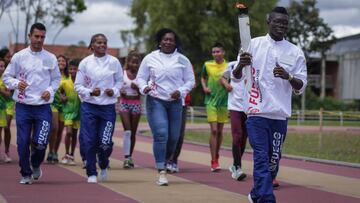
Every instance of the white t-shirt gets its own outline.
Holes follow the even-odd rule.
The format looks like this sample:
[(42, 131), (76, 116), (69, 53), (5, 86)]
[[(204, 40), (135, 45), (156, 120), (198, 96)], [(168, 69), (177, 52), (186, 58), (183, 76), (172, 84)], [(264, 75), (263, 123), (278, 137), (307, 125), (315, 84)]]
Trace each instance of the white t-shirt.
[(237, 64), (237, 61), (233, 61), (228, 63), (227, 69), (223, 72), (223, 77), (229, 79), (230, 77), (230, 84), (233, 88), (231, 92), (229, 92), (228, 97), (228, 110), (238, 111), (240, 112), (244, 112), (244, 108), (243, 104), (244, 100), (244, 95), (245, 87), (244, 80), (234, 80), (234, 78), (232, 74), (233, 69), (235, 69)]
[(149, 86), (151, 90), (148, 94), (152, 96), (160, 99), (169, 101), (173, 100), (170, 95), (172, 93), (177, 90), (181, 93), (181, 98), (185, 98), (185, 97), (195, 85), (195, 80), (193, 71), (192, 66), (190, 62), (187, 57), (177, 52), (176, 50), (170, 54), (166, 54), (159, 51), (161, 50), (156, 50), (147, 55), (142, 61), (137, 75), (136, 81), (141, 93), (144, 94), (144, 89)]
[(244, 106), (249, 117), (255, 115), (271, 119), (284, 120), (291, 116), (291, 105), (292, 87), (289, 81), (279, 78), (274, 77), (273, 72), (276, 62), (292, 75), (303, 82), (303, 87), (296, 93), (303, 93), (307, 84), (307, 70), (305, 58), (302, 50), (293, 44), (285, 40), (279, 41), (275, 41), (268, 35), (252, 39), (248, 51), (252, 56), (252, 76), (249, 85), (251, 85), (251, 92), (246, 92)]
[[(78, 73), (77, 73), (74, 85), (75, 89), (78, 93), (81, 101), (99, 105), (103, 105), (114, 104), (117, 102), (117, 99), (120, 95), (120, 90), (122, 86), (123, 80), (123, 71), (120, 63), (118, 59), (112, 56), (107, 54), (102, 57), (97, 57), (92, 54), (83, 59), (80, 63)], [(101, 92), (100, 96), (90, 96), (90, 93), (96, 88), (100, 88)], [(103, 91), (107, 89), (112, 89), (115, 94), (111, 97), (107, 96), (107, 94)]]
[(124, 70), (123, 75), (123, 80), (124, 78), (123, 83), (122, 90), (124, 90), (125, 91), (127, 96), (138, 96), (139, 94), (137, 90), (132, 88), (131, 85), (133, 82), (134, 84), (136, 80), (134, 79), (129, 79), (129, 77), (127, 75), (126, 70)]
[[(60, 71), (58, 67), (58, 63), (55, 55), (43, 49), (39, 52), (33, 52), (30, 47), (28, 47), (14, 54), (9, 65), (7, 67), (3, 75), (3, 79), (5, 84), (9, 89), (14, 90), (13, 99), (18, 102), (30, 105), (40, 105), (44, 104), (53, 103), (54, 95), (59, 86), (61, 78)], [(28, 85), (24, 92), (19, 92), (18, 85), (21, 80), (25, 81)], [(44, 91), (49, 91), (50, 95), (50, 99), (46, 101), (40, 97)]]

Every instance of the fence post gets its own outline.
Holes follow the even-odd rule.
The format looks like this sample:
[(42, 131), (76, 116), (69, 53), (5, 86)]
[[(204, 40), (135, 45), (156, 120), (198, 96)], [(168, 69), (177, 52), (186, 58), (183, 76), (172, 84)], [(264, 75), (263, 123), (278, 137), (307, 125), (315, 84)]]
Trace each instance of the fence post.
[(323, 109), (321, 106), (319, 113), (319, 127), (321, 134), (323, 130)]
[(301, 111), (297, 110), (297, 124), (299, 127), (300, 123), (300, 112)]
[(189, 108), (190, 110), (190, 114), (191, 124), (195, 123), (194, 122), (194, 109), (191, 105)]
[(341, 111), (339, 112), (340, 120), (340, 126), (343, 126), (343, 112)]

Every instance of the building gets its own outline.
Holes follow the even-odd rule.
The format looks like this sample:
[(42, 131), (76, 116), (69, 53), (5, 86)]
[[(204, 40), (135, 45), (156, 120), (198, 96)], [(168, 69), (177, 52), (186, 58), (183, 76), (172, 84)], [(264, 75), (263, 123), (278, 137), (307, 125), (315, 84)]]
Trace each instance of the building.
[[(86, 46), (72, 45), (49, 45), (45, 44), (44, 47), (46, 50), (56, 55), (63, 55), (71, 59), (78, 58), (83, 58), (91, 54), (92, 52)], [(24, 48), (25, 48), (25, 44), (21, 43), (16, 43), (14, 44), (10, 44), (10, 45), (9, 49), (13, 51), (14, 52), (16, 52)], [(109, 54), (115, 57), (120, 57), (120, 49), (116, 48), (108, 48), (108, 54)]]
[[(341, 38), (338, 38), (336, 42), (326, 54), (326, 96), (334, 97), (338, 99), (345, 100), (349, 100), (360, 99), (360, 33), (355, 35), (349, 36)], [(315, 93), (320, 93), (320, 78), (321, 62), (319, 57), (314, 57), (308, 64), (308, 75), (309, 85), (313, 89)]]

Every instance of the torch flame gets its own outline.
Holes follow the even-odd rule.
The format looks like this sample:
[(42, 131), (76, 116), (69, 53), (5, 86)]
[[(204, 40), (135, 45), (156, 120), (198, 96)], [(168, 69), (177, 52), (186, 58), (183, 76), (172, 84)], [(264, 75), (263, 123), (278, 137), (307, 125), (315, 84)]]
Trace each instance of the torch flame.
[(244, 4), (237, 2), (239, 3), (236, 3), (235, 7), (239, 9), (243, 9), (248, 8), (244, 5), (246, 4)]

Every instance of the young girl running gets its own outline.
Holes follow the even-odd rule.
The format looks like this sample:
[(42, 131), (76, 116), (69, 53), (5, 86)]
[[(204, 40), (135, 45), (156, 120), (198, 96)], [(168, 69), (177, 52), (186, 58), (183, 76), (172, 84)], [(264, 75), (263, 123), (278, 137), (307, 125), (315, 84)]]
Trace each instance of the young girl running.
[(141, 103), (139, 89), (135, 83), (135, 79), (141, 62), (141, 57), (139, 53), (135, 51), (131, 51), (127, 57), (123, 78), (124, 78), (123, 86), (120, 92), (121, 96), (117, 104), (116, 109), (120, 115), (122, 123), (124, 129), (123, 146), (124, 161), (123, 166), (125, 169), (134, 168), (134, 163), (132, 157), (133, 152), (136, 140), (136, 134), (141, 114)]
[[(6, 113), (6, 101), (7, 99), (10, 95), (10, 91), (6, 88), (4, 83), (2, 79), (1, 78), (2, 75), (5, 70), (5, 60), (1, 58), (0, 59), (0, 145), (1, 147), (2, 137), (2, 129), (6, 127), (7, 126)], [(5, 159), (4, 161), (6, 161)]]
[[(64, 126), (62, 111), (61, 95), (60, 88), (55, 94), (53, 103), (51, 104), (52, 114), (53, 115), (52, 120), (52, 128), (49, 141), (49, 150), (47, 158), (47, 162), (50, 163), (57, 163), (59, 162), (57, 153), (61, 140), (63, 130)], [(61, 76), (61, 83), (62, 83), (64, 79), (69, 77), (68, 68), (68, 61), (66, 57), (60, 54), (57, 58), (58, 62), (58, 66), (60, 70)]]
[[(10, 156), (10, 150), (11, 134), (10, 125), (11, 127), (11, 122), (13, 118), (15, 109), (14, 110), (15, 104), (15, 103), (13, 99), (12, 98), (12, 91), (10, 91), (10, 95), (7, 97), (6, 98), (5, 105), (6, 103), (6, 115), (7, 125), (4, 129), (4, 144), (5, 148), (4, 161), (6, 163), (10, 163), (12, 160)], [(5, 48), (4, 48), (0, 50), (0, 58), (2, 58), (4, 60), (5, 64), (5, 69), (10, 62), (12, 57), (12, 55), (9, 49)]]
[[(71, 165), (76, 165), (74, 158), (74, 152), (77, 142), (77, 133), (80, 126), (80, 100), (77, 93), (74, 88), (74, 82), (76, 77), (77, 69), (78, 71), (79, 60), (75, 59), (69, 62), (69, 71), (70, 77), (64, 79), (60, 86), (60, 91), (65, 93), (62, 99), (63, 106), (62, 110), (64, 117), (64, 125), (66, 129), (65, 146), (66, 155), (62, 158), (61, 163)], [(71, 145), (71, 150), (70, 148)]]

